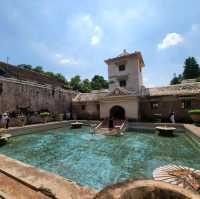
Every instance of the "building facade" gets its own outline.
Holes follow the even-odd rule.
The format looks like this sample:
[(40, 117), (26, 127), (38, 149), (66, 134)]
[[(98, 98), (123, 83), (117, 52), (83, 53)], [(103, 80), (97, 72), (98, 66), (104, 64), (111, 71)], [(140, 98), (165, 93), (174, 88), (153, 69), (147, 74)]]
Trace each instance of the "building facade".
[(141, 52), (128, 53), (125, 49), (121, 54), (116, 57), (105, 60), (105, 62), (108, 66), (108, 70), (109, 90), (94, 91), (91, 93), (79, 93), (72, 101), (72, 114), (75, 119), (105, 119), (111, 117), (118, 119), (126, 119), (134, 121), (142, 120), (143, 121), (152, 121), (155, 117), (155, 115), (160, 115), (161, 118), (166, 121), (173, 110), (176, 116), (177, 121), (189, 121), (188, 110), (195, 108), (200, 108), (200, 83), (196, 82), (186, 82), (182, 84), (164, 87), (146, 88), (143, 85), (143, 79), (142, 72), (144, 65), (144, 63)]

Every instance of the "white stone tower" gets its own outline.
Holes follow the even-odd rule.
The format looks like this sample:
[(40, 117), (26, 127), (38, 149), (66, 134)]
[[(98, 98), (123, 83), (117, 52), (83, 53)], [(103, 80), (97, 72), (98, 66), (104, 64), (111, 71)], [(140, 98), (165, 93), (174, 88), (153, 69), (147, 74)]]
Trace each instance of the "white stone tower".
[(142, 56), (140, 52), (128, 53), (125, 49), (121, 54), (116, 57), (105, 60), (105, 64), (106, 62), (108, 66), (108, 69), (109, 89), (112, 90), (116, 88), (117, 87), (122, 87), (130, 91), (137, 93), (139, 93), (143, 85), (142, 70), (144, 66), (144, 62)]

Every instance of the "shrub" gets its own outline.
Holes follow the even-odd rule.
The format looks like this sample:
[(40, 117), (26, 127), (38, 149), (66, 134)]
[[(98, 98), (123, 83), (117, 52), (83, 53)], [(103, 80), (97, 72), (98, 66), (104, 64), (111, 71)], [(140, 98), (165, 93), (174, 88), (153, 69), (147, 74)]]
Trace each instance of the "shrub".
[(200, 114), (200, 109), (193, 109), (187, 112), (191, 113), (196, 113)]
[(42, 117), (46, 117), (50, 115), (50, 113), (48, 112), (41, 112), (40, 115)]

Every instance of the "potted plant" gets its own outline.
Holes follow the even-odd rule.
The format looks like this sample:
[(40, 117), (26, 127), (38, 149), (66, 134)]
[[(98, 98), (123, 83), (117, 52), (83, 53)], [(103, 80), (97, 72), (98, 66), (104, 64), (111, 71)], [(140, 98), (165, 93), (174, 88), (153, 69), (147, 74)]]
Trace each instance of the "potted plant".
[(48, 120), (48, 118), (50, 114), (49, 112), (40, 112), (40, 115), (43, 121), (43, 123), (46, 123)]
[(189, 114), (192, 119), (195, 123), (200, 123), (200, 109), (194, 109), (187, 112), (189, 113)]

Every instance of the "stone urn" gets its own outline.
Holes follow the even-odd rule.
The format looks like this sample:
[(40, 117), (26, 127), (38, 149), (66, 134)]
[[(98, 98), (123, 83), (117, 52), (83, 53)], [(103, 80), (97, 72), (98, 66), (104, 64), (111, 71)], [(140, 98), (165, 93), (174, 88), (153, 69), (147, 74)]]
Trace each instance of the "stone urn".
[(188, 112), (194, 123), (196, 123), (200, 124), (200, 109), (193, 109), (195, 110), (191, 110)]
[(106, 187), (95, 196), (94, 199), (199, 199), (200, 195), (198, 193), (191, 191), (185, 189), (178, 186), (163, 182), (159, 181), (151, 180), (127, 180), (129, 181), (122, 182)]

